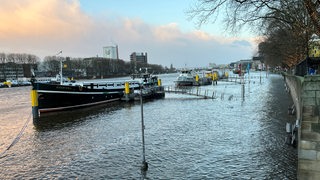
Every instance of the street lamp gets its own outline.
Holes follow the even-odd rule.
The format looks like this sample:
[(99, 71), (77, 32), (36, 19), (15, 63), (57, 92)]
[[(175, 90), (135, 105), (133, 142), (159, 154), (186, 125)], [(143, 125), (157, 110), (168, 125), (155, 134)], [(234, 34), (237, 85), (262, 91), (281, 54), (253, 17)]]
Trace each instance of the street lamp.
[[(62, 68), (63, 68), (62, 63), (62, 59), (60, 56), (59, 60), (60, 58), (60, 85), (64, 84), (63, 83), (63, 81)], [(60, 51), (60, 52), (55, 55), (57, 56), (62, 54), (62, 51)]]

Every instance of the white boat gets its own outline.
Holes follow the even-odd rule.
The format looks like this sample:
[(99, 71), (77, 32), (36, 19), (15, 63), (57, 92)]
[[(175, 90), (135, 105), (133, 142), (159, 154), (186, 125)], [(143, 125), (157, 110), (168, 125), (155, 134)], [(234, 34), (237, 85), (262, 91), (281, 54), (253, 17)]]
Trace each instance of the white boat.
[(193, 86), (195, 83), (195, 78), (193, 74), (192, 75), (192, 70), (181, 70), (180, 74), (177, 78), (175, 82), (174, 80), (176, 86)]

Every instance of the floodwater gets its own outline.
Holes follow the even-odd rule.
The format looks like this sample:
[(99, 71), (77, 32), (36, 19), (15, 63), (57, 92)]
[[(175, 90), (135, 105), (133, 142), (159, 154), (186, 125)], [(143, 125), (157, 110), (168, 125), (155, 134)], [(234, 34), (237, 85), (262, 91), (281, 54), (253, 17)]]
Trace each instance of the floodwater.
[[(246, 82), (244, 98), (242, 98), (242, 85), (232, 82), (219, 82), (214, 86), (210, 85), (200, 87), (203, 93), (205, 88), (208, 94), (214, 94), (214, 99), (205, 99), (195, 96), (167, 93), (164, 99), (149, 101), (143, 103), (143, 114), (145, 126), (145, 158), (149, 165), (147, 173), (141, 172), (142, 156), (141, 123), (141, 107), (139, 102), (131, 103), (117, 102), (97, 107), (52, 114), (48, 116), (42, 116), (40, 126), (36, 127), (32, 124), (30, 96), (30, 87), (0, 88), (0, 154), (0, 179), (296, 179), (297, 163), (297, 149), (285, 144), (285, 124), (294, 122), (296, 117), (288, 115), (287, 110), (292, 103), (290, 96), (285, 92), (283, 78), (279, 75), (268, 74), (262, 73), (250, 73), (251, 80)], [(178, 74), (160, 75), (163, 85), (172, 85)], [(12, 147), (8, 148), (16, 137), (22, 137)], [(18, 134), (24, 126), (23, 134)]]

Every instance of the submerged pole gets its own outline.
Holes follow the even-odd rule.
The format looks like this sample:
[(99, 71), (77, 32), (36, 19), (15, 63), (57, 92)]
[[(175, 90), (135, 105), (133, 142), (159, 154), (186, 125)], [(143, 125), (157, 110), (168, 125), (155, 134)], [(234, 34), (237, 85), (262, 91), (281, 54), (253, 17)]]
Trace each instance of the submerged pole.
[(145, 146), (144, 131), (145, 127), (144, 125), (143, 110), (143, 106), (142, 91), (142, 85), (140, 85), (140, 97), (141, 113), (141, 121), (142, 137), (142, 148), (143, 152), (142, 163), (141, 170), (143, 171), (147, 171), (148, 169), (148, 164), (145, 159)]
[(243, 77), (242, 75), (241, 79), (240, 83), (241, 81), (242, 91), (241, 89), (242, 95), (242, 101), (244, 101), (245, 97), (245, 88), (244, 75)]
[(260, 69), (260, 85), (261, 83), (261, 77), (262, 79), (261, 74), (262, 69)]
[(62, 68), (63, 70), (62, 65), (62, 60), (60, 57), (60, 85), (64, 84), (63, 83), (63, 81)]

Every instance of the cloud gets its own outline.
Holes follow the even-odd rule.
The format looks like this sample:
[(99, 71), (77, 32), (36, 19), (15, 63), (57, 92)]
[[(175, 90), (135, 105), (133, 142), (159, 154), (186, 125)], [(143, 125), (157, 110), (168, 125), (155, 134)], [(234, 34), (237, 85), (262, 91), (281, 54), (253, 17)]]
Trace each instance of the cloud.
[(51, 53), (47, 54), (50, 55), (59, 49), (64, 44), (67, 46), (71, 46), (70, 42), (77, 42), (78, 38), (86, 34), (89, 27), (92, 26), (90, 18), (81, 11), (78, 1), (66, 1), (50, 0), (38, 1), (36, 2), (31, 0), (9, 1), (4, 0), (0, 8), (0, 45), (1, 49), (7, 49), (7, 51), (19, 51), (23, 52), (28, 51), (35, 51), (33, 52), (49, 50)]
[(186, 65), (191, 66), (205, 66), (212, 62), (219, 64), (238, 60), (251, 55), (252, 44), (247, 40), (243, 40), (235, 38), (225, 38), (198, 30), (187, 32), (183, 32), (177, 22), (159, 25), (151, 25), (138, 18), (133, 18), (114, 16), (102, 16), (96, 17), (86, 14), (81, 8), (81, 4), (75, 0), (68, 0), (64, 1), (56, 0), (43, 0), (39, 1), (27, 0), (14, 1), (8, 0), (2, 0), (0, 8), (0, 50), (7, 52), (16, 52), (31, 53), (43, 58), (44, 56), (53, 55), (62, 50), (63, 56), (80, 57), (90, 57), (102, 54), (102, 47), (117, 44), (119, 47), (120, 59), (128, 60), (131, 52), (147, 52), (149, 63), (160, 64), (166, 66), (172, 64), (177, 67)]
[(246, 40), (236, 40), (232, 42), (232, 45), (236, 47), (242, 46), (245, 47), (250, 47), (251, 45), (251, 43)]
[(9, 3), (3, 3), (8, 6), (0, 6), (0, 22), (1, 20), (0, 29), (1, 33), (0, 37), (3, 38), (15, 36), (21, 38), (26, 38), (43, 37), (50, 36), (55, 38), (58, 37), (68, 37), (75, 32), (79, 34), (83, 33), (83, 25), (87, 23), (89, 19), (85, 14), (81, 13), (79, 5), (76, 1), (67, 1), (47, 0), (36, 2), (29, 0), (21, 0), (20, 3), (15, 2), (11, 4)]
[(181, 34), (181, 32), (179, 28), (177, 23), (169, 23), (171, 24), (162, 25), (158, 27), (155, 27), (153, 31), (153, 34), (156, 39), (161, 42), (171, 42), (179, 38)]

